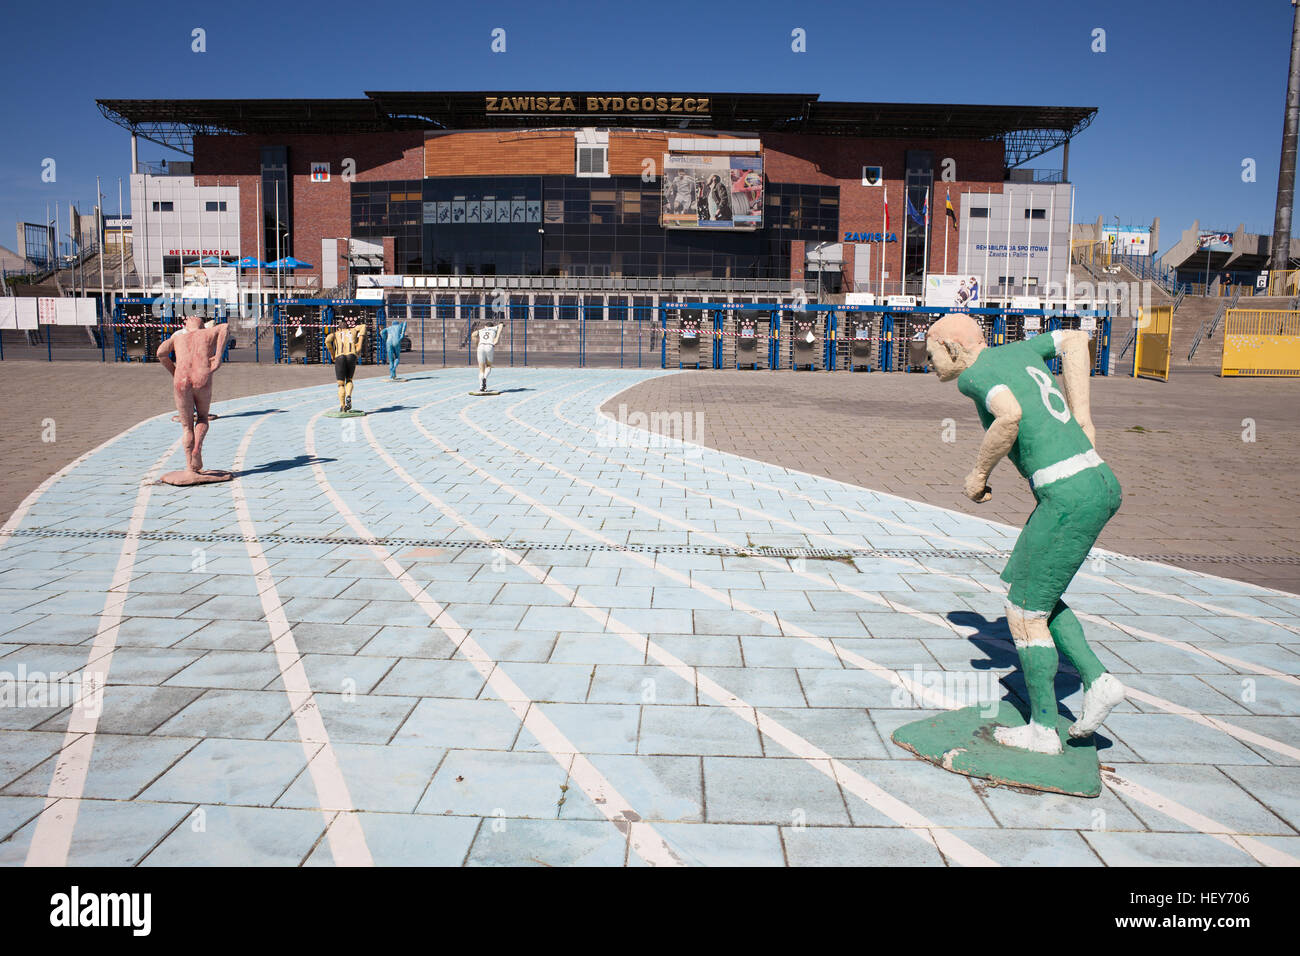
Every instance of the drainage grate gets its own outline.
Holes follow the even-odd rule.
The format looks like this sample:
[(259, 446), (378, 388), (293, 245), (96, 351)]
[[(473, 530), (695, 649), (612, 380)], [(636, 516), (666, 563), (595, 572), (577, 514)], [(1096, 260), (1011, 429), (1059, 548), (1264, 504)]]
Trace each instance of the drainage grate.
[[(974, 559), (1007, 557), (1010, 550), (908, 549), (826, 549), (791, 547), (735, 547), (692, 545), (619, 545), (467, 539), (444, 539), (393, 537), (369, 538), (339, 536), (266, 534), (254, 537), (230, 533), (185, 533), (162, 531), (145, 531), (133, 536), (124, 531), (33, 528), (0, 531), (0, 536), (39, 538), (135, 539), (160, 542), (235, 543), (260, 542), (264, 545), (288, 544), (379, 545), (388, 548), (492, 549), (501, 548), (514, 551), (619, 552), (650, 554), (694, 554), (733, 557), (766, 557), (796, 559), (844, 561), (856, 558), (944, 558)], [(1300, 556), (1157, 554), (1105, 554), (1105, 560), (1175, 563), (1300, 565)]]

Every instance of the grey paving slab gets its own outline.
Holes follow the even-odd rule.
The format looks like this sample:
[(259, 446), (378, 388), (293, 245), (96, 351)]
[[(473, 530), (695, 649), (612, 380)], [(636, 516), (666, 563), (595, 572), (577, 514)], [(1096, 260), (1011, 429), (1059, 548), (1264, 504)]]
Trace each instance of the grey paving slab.
[[(1018, 701), (1024, 694), (997, 579), (1029, 499), (1004, 478), (997, 510), (977, 509), (922, 479), (916, 464), (827, 445), (772, 447), (773, 465), (694, 446), (601, 443), (593, 404), (686, 380), (647, 371), (512, 369), (538, 387), (512, 406), (466, 406), (483, 435), (450, 416), (437, 433), (474, 463), (436, 454), (402, 415), (367, 419), (375, 440), (456, 514), (443, 514), (396, 479), (367, 439), (347, 444), (332, 427), (314, 428), (325, 479), (374, 535), (471, 541), (479, 528), (536, 568), (521, 567), (488, 548), (397, 543), (388, 548), (436, 607), (434, 622), (369, 547), (350, 541), (279, 540), (279, 535), (354, 538), (357, 530), (329, 509), (316, 473), (251, 473), (241, 480), (281, 606), (374, 860), (382, 865), (641, 865), (622, 834), (568, 773), (573, 748), (691, 865), (943, 865), (938, 851), (711, 697), (733, 695), (1001, 864), (1022, 865), (1254, 861), (1164, 812), (1108, 790), (1095, 802), (986, 787), (919, 761), (888, 738), (895, 727), (927, 714), (867, 667), (884, 666), (918, 682), (934, 675), (950, 698), (973, 687)], [(95, 749), (85, 788), (106, 836), (76, 831), (70, 862), (322, 865), (334, 863), (256, 584), (245, 540), (140, 540)], [(1101, 758), (1133, 783), (1298, 858), (1292, 755), (1300, 713), (1293, 678), (1300, 670), (1300, 597), (1173, 567), (1105, 556), (1087, 564), (1068, 594), (1103, 662), (1142, 695), (1120, 704), (1098, 735)], [(0, 680), (19, 665), (74, 672), (85, 663), (121, 553), (121, 540), (92, 534), (127, 522), (137, 475), (175, 435), (161, 420), (57, 482), (25, 519), (26, 526), (86, 530), (86, 536), (0, 537)], [(69, 715), (55, 706), (0, 708), (0, 826), (20, 831), (0, 852), (20, 864)], [(209, 502), (164, 491), (152, 495), (145, 529), (240, 535), (224, 488)], [(744, 547), (916, 548), (907, 558), (800, 559), (674, 550), (730, 543)], [(303, 454), (309, 408), (289, 408), (249, 446), (250, 462)], [(413, 408), (458, 392), (465, 370), (446, 370), (403, 393)], [(558, 760), (521, 721), (522, 706), (566, 737)], [(1057, 686), (1066, 710), (1081, 705), (1078, 676), (1063, 665)], [(514, 709), (484, 677), (494, 667), (520, 690)], [(927, 457), (927, 473), (953, 467), (974, 445)], [(233, 455), (238, 432), (214, 430), (213, 455)], [(859, 472), (817, 475), (787, 470), (782, 463), (822, 471), (847, 458)], [(1226, 720), (1225, 729), (1167, 712), (1173, 707)], [(774, 432), (737, 427), (752, 452)], [(710, 422), (740, 406), (725, 398), (709, 407)], [(658, 663), (663, 651), (686, 663), (685, 676)], [(1168, 646), (1185, 640), (1228, 661)], [(274, 408), (281, 397), (247, 399)]]

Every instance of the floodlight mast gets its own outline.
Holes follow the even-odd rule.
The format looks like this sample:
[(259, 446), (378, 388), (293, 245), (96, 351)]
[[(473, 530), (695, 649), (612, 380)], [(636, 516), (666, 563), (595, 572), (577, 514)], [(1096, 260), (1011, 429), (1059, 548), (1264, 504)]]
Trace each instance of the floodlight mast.
[(1300, 7), (1295, 0), (1291, 0), (1294, 9), (1288, 81), (1284, 115), (1284, 124), (1275, 211), (1275, 221), (1271, 249), (1270, 269), (1274, 272), (1284, 272), (1288, 264), (1293, 217), (1298, 131), (1300, 124)]

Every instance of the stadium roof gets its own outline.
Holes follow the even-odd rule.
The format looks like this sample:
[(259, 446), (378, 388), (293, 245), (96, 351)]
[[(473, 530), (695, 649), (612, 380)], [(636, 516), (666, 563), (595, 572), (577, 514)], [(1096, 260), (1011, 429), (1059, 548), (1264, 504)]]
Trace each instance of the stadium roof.
[[(782, 132), (888, 138), (962, 138), (1005, 141), (1007, 168), (1018, 166), (1060, 145), (1087, 128), (1098, 113), (1095, 107), (826, 102), (816, 94), (780, 94), (558, 91), (519, 93), (496, 91), (423, 92), (419, 91), (366, 92), (364, 99), (96, 100), (101, 113), (113, 122), (150, 141), (192, 155), (194, 135), (302, 133), (335, 134), (414, 130), (453, 130), (552, 127), (559, 125), (608, 125), (681, 130), (723, 130), (745, 133)], [(706, 111), (613, 111), (609, 105), (630, 96), (681, 103), (685, 97), (707, 101)], [(573, 109), (535, 108), (542, 100), (562, 104), (572, 101)]]

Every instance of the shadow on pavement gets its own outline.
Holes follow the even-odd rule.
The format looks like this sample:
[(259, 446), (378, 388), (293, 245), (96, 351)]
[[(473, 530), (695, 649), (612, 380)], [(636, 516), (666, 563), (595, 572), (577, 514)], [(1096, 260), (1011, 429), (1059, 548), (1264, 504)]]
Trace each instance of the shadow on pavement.
[(260, 465), (254, 468), (235, 473), (235, 477), (240, 478), (263, 473), (276, 473), (310, 465), (338, 461), (334, 458), (325, 458), (303, 454), (291, 459), (282, 459)]

